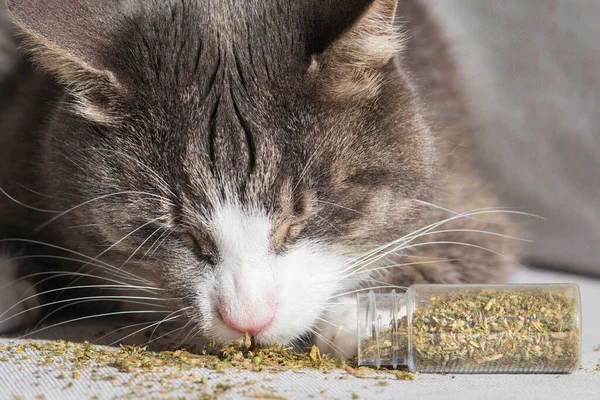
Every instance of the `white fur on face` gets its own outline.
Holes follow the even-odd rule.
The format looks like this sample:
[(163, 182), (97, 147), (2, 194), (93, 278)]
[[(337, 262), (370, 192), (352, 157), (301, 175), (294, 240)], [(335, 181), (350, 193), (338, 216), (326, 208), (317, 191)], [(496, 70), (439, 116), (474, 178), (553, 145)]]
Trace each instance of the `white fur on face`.
[(327, 305), (331, 296), (343, 289), (347, 289), (340, 281), (346, 259), (333, 253), (328, 247), (315, 241), (306, 240), (293, 244), (282, 254), (278, 255), (273, 251), (271, 236), (273, 226), (269, 217), (259, 209), (247, 209), (235, 203), (226, 203), (215, 210), (211, 219), (212, 235), (219, 252), (219, 261), (213, 272), (203, 280), (198, 289), (198, 303), (204, 316), (205, 333), (209, 338), (224, 341), (240, 339), (242, 333), (225, 324), (218, 310), (226, 310), (226, 314), (243, 324), (249, 324), (257, 320), (264, 320), (269, 315), (273, 316), (272, 321), (256, 335), (255, 341), (265, 344), (288, 343), (306, 332), (315, 324)]

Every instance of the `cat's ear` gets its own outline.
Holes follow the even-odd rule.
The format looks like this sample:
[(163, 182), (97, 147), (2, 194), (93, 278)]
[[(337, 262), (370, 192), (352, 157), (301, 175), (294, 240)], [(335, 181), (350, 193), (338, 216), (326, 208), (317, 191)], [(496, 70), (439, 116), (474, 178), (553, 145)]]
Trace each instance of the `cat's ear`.
[(41, 68), (55, 75), (62, 84), (66, 85), (74, 99), (73, 103), (75, 110), (85, 118), (109, 124), (113, 119), (107, 108), (119, 88), (119, 82), (109, 66), (105, 52), (108, 46), (111, 27), (115, 26), (114, 20), (118, 15), (120, 0), (89, 1), (85, 0), (7, 0), (7, 5), (14, 21), (20, 29), (24, 49)]
[(394, 23), (398, 0), (373, 0), (358, 18), (331, 43), (321, 55), (314, 57), (309, 72), (323, 74), (326, 78), (327, 91), (339, 98), (345, 98), (359, 95), (372, 96), (377, 94), (381, 78), (380, 71), (401, 49), (403, 43), (402, 36)]

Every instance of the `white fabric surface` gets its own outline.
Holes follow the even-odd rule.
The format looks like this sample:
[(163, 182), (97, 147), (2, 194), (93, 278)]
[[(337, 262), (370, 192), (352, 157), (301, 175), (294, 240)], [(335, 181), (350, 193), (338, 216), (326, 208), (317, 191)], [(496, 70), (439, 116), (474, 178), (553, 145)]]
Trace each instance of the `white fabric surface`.
[[(453, 376), (418, 374), (415, 381), (397, 381), (388, 374), (382, 374), (369, 378), (355, 378), (342, 371), (329, 374), (312, 371), (290, 372), (275, 374), (231, 371), (224, 375), (208, 370), (191, 371), (199, 376), (207, 376), (212, 378), (194, 394), (181, 391), (170, 390), (177, 382), (165, 386), (160, 383), (165, 374), (135, 378), (136, 382), (144, 382), (145, 389), (132, 391), (122, 384), (132, 379), (132, 375), (117, 373), (113, 370), (105, 370), (103, 374), (117, 376), (117, 382), (100, 381), (95, 383), (89, 379), (90, 371), (84, 371), (80, 380), (60, 380), (56, 378), (60, 373), (56, 368), (41, 368), (30, 362), (24, 362), (20, 365), (0, 362), (0, 399), (12, 399), (16, 394), (32, 400), (36, 395), (43, 394), (49, 399), (65, 400), (90, 398), (95, 395), (100, 399), (128, 398), (197, 398), (201, 390), (212, 389), (219, 382), (234, 385), (233, 389), (223, 394), (222, 398), (249, 398), (243, 392), (257, 390), (263, 393), (274, 393), (294, 399), (303, 399), (311, 396), (318, 399), (351, 399), (354, 392), (362, 399), (396, 399), (400, 397), (410, 399), (558, 399), (600, 399), (600, 371), (594, 370), (600, 361), (600, 352), (593, 351), (600, 343), (600, 314), (597, 310), (600, 290), (600, 280), (536, 270), (524, 270), (518, 272), (514, 280), (522, 283), (541, 282), (575, 282), (580, 284), (582, 294), (583, 314), (583, 346), (582, 369), (570, 375), (459, 375)], [(56, 337), (77, 335), (89, 338), (91, 334), (89, 326), (61, 328), (52, 333)], [(388, 386), (379, 386), (376, 377), (391, 378)], [(244, 383), (249, 380), (258, 381), (249, 389)], [(160, 394), (164, 387), (169, 387), (169, 392)], [(73, 387), (64, 389), (69, 382), (73, 382)], [(0, 345), (11, 340), (0, 339)]]

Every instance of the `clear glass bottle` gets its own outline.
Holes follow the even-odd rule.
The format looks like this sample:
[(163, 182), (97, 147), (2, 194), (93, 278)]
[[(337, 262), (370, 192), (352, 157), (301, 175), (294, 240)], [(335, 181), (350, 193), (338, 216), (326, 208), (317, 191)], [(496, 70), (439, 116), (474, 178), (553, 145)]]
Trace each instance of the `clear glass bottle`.
[(377, 294), (372, 291), (358, 296), (358, 311), (359, 365), (399, 367), (407, 365), (411, 372), (443, 373), (571, 373), (579, 367), (581, 350), (581, 315), (579, 287), (575, 284), (541, 284), (537, 285), (413, 285), (404, 293)]

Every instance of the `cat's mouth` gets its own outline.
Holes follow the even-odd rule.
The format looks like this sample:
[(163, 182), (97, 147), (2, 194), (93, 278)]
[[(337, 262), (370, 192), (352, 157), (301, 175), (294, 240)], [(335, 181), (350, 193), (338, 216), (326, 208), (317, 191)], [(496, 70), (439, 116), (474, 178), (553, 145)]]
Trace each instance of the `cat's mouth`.
[(224, 343), (235, 341), (243, 340), (246, 336), (249, 337), (254, 345), (264, 346), (273, 345), (280, 342), (273, 339), (273, 331), (276, 326), (276, 315), (268, 316), (263, 320), (253, 319), (248, 319), (245, 324), (239, 320), (229, 320), (218, 309), (213, 310), (213, 327), (210, 329), (212, 338)]

